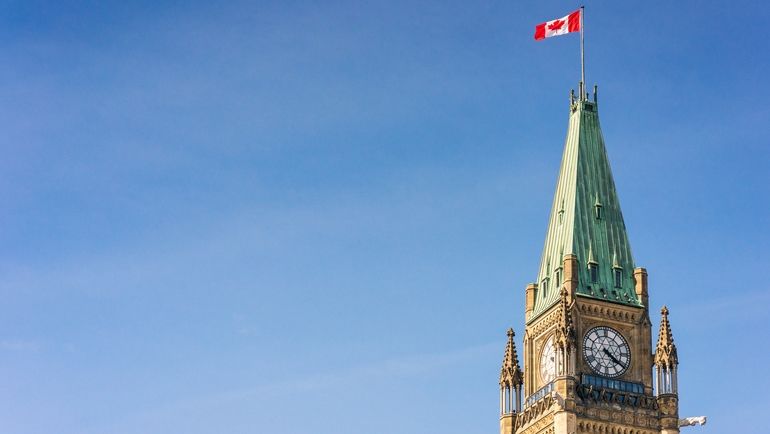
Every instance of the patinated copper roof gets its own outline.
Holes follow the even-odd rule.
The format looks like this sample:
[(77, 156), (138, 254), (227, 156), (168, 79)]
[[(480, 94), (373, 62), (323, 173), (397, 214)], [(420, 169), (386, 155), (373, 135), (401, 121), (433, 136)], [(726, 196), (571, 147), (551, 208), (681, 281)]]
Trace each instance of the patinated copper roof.
[[(571, 102), (568, 130), (537, 281), (538, 287), (532, 319), (559, 301), (560, 288), (556, 284), (556, 275), (565, 255), (575, 254), (579, 262), (577, 295), (596, 298), (628, 305), (641, 306), (634, 289), (633, 275), (634, 263), (598, 117), (598, 102), (584, 99)], [(591, 278), (589, 263), (597, 265), (595, 283)], [(621, 277), (620, 286), (616, 288), (615, 275), (618, 271)]]

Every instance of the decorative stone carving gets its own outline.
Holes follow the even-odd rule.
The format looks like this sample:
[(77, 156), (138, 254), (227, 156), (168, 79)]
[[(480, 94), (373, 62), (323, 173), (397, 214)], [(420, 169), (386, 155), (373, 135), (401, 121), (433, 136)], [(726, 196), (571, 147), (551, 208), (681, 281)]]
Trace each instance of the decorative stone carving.
[(673, 416), (677, 415), (678, 411), (678, 399), (672, 395), (666, 396), (661, 396), (657, 399), (659, 406), (660, 411), (663, 416)]

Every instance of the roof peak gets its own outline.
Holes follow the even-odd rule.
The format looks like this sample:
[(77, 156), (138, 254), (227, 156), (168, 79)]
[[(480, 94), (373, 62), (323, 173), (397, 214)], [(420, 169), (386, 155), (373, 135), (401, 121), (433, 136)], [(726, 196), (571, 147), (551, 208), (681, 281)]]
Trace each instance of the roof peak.
[(570, 107), (574, 109), (578, 102), (589, 102), (590, 104), (592, 98), (593, 105), (598, 105), (598, 85), (594, 85), (593, 90), (593, 95), (590, 99), (588, 91), (583, 92), (583, 84), (581, 81), (578, 86), (579, 88), (579, 95), (576, 97), (574, 89), (570, 89)]

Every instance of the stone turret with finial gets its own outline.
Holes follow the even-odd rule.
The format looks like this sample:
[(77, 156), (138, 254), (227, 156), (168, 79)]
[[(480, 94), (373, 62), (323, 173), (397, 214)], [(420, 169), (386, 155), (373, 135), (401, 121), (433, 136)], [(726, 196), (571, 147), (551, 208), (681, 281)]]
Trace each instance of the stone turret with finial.
[(668, 317), (669, 312), (668, 307), (664, 306), (661, 310), (661, 319), (658, 340), (654, 360), (655, 365), (667, 369), (672, 369), (678, 365), (678, 358), (676, 346), (673, 337)]
[(500, 406), (502, 415), (516, 413), (521, 412), (521, 392), (524, 378), (523, 373), (519, 364), (518, 357), (514, 341), (515, 334), (512, 328), (509, 328), (507, 332), (508, 339), (504, 355), (500, 376), (501, 399)]

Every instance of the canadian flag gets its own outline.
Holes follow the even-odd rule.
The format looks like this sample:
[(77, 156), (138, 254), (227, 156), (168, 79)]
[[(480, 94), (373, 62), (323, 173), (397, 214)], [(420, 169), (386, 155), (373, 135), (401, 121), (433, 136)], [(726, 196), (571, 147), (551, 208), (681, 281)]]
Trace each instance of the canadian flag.
[(577, 32), (581, 30), (581, 11), (580, 9), (564, 17), (543, 23), (536, 26), (535, 32), (534, 36), (535, 40), (541, 40), (549, 37), (561, 35), (573, 32)]

